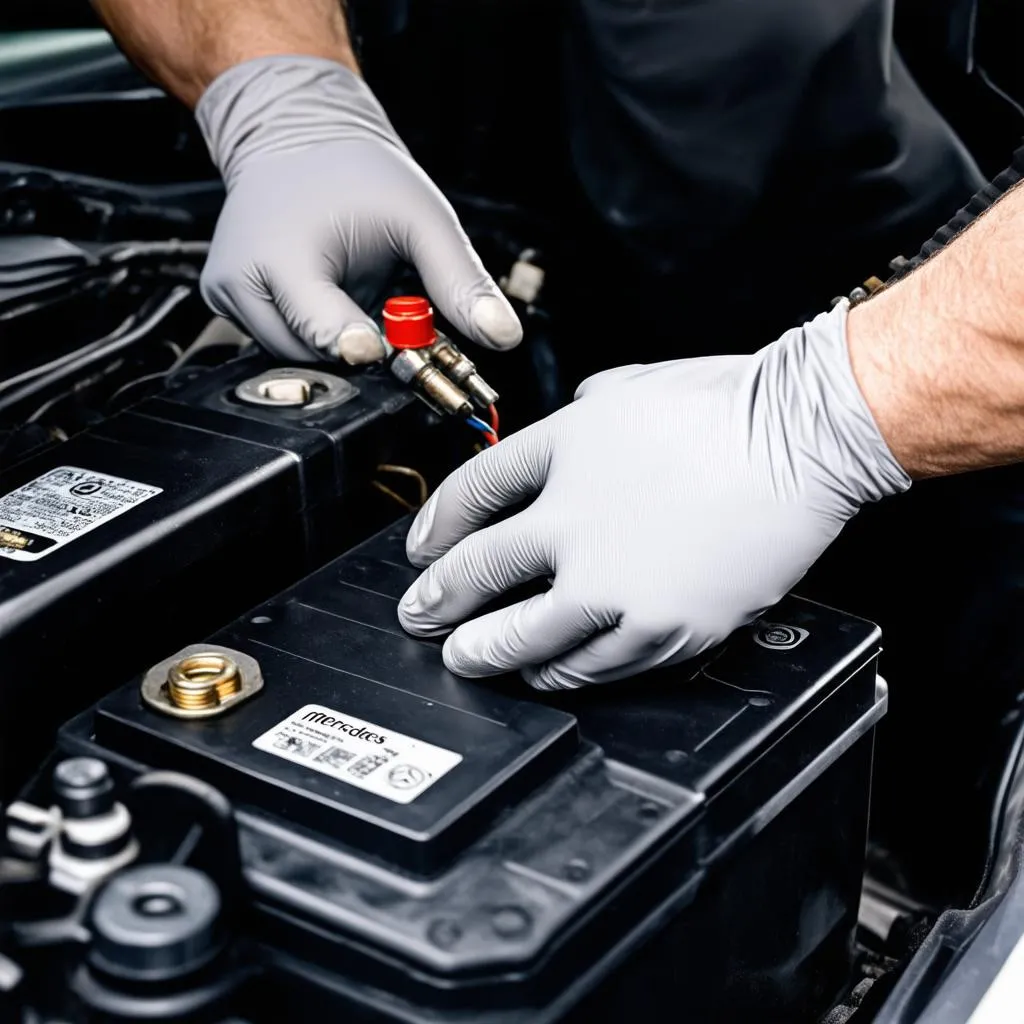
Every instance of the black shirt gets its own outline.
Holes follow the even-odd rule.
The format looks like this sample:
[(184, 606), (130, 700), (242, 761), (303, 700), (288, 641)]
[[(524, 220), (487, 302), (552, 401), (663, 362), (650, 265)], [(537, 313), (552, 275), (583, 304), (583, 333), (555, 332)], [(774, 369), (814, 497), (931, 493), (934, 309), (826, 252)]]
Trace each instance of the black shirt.
[[(871, 274), (885, 274), (887, 260), (906, 250), (907, 256), (984, 182), (968, 152), (913, 82), (892, 42), (892, 0), (570, 0), (566, 41), (567, 132), (575, 173), (595, 217), (594, 235), (582, 248), (582, 261), (606, 245), (601, 261), (616, 266), (620, 330), (636, 317), (655, 357), (757, 347), (800, 316), (813, 313), (834, 294), (847, 291)], [(694, 327), (684, 339), (659, 317), (644, 319), (655, 289), (672, 297)], [(718, 323), (744, 337), (708, 337)]]

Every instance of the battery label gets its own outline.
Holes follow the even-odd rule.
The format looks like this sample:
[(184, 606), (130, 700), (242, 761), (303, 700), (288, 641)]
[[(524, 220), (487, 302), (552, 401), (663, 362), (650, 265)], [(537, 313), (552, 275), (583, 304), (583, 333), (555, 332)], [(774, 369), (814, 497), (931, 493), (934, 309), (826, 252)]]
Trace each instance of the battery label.
[(118, 477), (69, 466), (54, 469), (0, 498), (0, 557), (22, 561), (32, 561), (47, 555), (95, 528), (162, 492), (160, 488)]
[(253, 741), (252, 746), (400, 804), (409, 804), (463, 760), (461, 755), (317, 704), (307, 704)]

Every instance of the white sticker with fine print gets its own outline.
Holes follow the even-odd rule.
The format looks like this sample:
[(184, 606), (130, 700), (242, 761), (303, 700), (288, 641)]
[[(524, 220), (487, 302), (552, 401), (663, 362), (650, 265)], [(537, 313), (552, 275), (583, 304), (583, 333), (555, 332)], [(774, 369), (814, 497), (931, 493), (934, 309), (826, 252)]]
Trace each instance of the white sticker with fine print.
[(252, 745), (258, 749), (324, 774), (400, 804), (409, 804), (463, 760), (461, 755), (318, 704), (306, 704), (254, 740)]
[(21, 561), (33, 561), (49, 554), (95, 528), (162, 492), (162, 488), (106, 474), (69, 466), (55, 468), (11, 492), (0, 496), (0, 557)]

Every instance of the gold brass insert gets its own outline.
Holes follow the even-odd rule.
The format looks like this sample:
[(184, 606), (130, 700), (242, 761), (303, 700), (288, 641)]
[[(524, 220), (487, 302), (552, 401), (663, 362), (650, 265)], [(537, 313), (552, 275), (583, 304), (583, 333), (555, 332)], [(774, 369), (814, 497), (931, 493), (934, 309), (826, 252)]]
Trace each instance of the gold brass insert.
[(155, 666), (146, 673), (141, 686), (141, 698), (149, 706), (163, 713), (182, 718), (206, 718), (221, 714), (247, 699), (263, 687), (263, 679), (258, 663), (248, 655), (215, 645), (192, 645)]
[(171, 702), (181, 709), (194, 709), (215, 707), (241, 691), (241, 681), (237, 664), (226, 656), (214, 653), (204, 653), (190, 656), (172, 665), (167, 676), (167, 693)]

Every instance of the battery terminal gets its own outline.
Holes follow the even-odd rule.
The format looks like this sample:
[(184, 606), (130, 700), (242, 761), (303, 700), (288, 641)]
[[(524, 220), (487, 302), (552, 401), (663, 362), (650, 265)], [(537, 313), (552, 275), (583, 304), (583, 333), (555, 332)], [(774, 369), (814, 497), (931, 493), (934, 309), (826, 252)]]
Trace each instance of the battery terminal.
[(202, 718), (213, 717), (229, 710), (258, 692), (263, 686), (262, 674), (256, 660), (240, 652), (212, 645), (202, 646), (193, 645), (155, 666), (146, 673), (141, 686), (141, 696), (148, 706), (165, 714), (181, 718)]
[(169, 699), (180, 709), (198, 709), (215, 707), (239, 693), (241, 689), (241, 680), (237, 664), (231, 658), (218, 654), (197, 654), (172, 665), (167, 675), (167, 691)]

